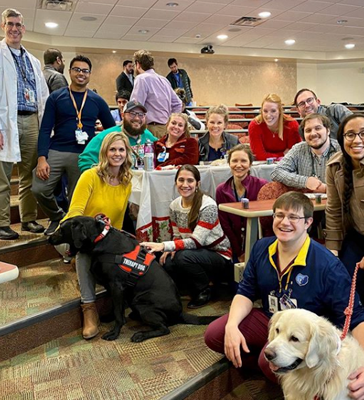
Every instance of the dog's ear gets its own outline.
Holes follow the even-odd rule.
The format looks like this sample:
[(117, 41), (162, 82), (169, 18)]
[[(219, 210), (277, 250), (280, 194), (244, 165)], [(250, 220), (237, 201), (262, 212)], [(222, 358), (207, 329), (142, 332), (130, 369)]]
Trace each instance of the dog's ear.
[(275, 337), (275, 326), (279, 320), (282, 314), (282, 311), (275, 313), (270, 320), (269, 325), (270, 326), (268, 340), (270, 343)]
[(333, 352), (337, 349), (337, 345), (338, 335), (337, 335), (334, 327), (329, 322), (322, 318), (318, 319), (320, 320), (314, 322), (311, 326), (311, 338), (309, 343), (309, 347), (305, 359), (306, 365), (310, 368), (314, 368), (323, 359), (327, 359), (332, 351)]
[(78, 221), (72, 221), (71, 228), (73, 243), (73, 244), (76, 249), (80, 249), (82, 246), (85, 240), (87, 239), (86, 230), (83, 224)]

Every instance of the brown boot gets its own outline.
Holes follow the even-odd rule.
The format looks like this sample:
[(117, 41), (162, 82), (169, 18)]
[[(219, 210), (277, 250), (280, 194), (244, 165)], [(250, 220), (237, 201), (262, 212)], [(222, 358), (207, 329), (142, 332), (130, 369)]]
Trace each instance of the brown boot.
[(89, 303), (81, 304), (83, 315), (83, 330), (82, 334), (85, 339), (90, 339), (96, 336), (99, 332), (99, 324), (100, 326), (99, 318), (96, 306), (97, 305), (93, 302), (94, 303)]

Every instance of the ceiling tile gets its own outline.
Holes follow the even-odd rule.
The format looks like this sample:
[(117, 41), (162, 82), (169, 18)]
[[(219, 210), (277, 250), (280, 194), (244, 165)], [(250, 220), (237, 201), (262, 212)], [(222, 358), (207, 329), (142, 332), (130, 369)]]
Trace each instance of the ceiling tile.
[(307, 12), (293, 11), (288, 11), (279, 15), (279, 20), (287, 21), (292, 22), (298, 21), (303, 19), (304, 18), (309, 16), (311, 14)]
[(288, 2), (285, 0), (272, 0), (264, 4), (263, 8), (266, 8), (268, 12), (271, 9), (275, 9), (282, 10), (286, 11), (299, 5), (305, 2), (307, 0), (291, 0)]
[(168, 22), (164, 20), (160, 20), (145, 18), (140, 18), (135, 24), (135, 26), (139, 27), (139, 29), (146, 28), (161, 28), (165, 26)]
[(314, 13), (325, 9), (332, 5), (332, 4), (328, 2), (314, 1), (305, 1), (291, 10), (296, 11), (300, 11)]
[(126, 17), (122, 17), (110, 16), (105, 19), (104, 24), (119, 25), (131, 26), (135, 24), (138, 20), (138, 18)]
[(228, 5), (220, 10), (218, 13), (220, 15), (225, 15), (230, 16), (236, 19), (243, 16), (248, 16), (257, 8), (255, 7), (248, 7), (234, 6)]
[(220, 3), (211, 3), (196, 1), (186, 9), (186, 11), (191, 12), (198, 12), (203, 13), (207, 11), (211, 13), (215, 13), (224, 8), (224, 4)]
[(113, 8), (113, 4), (107, 4), (92, 2), (79, 2), (75, 8), (75, 12), (93, 14), (100, 14), (107, 15)]
[(129, 17), (141, 18), (148, 10), (147, 8), (133, 7), (132, 7), (117, 6), (113, 8), (111, 15), (116, 16)]
[(155, 4), (156, 0), (119, 0), (117, 4), (118, 5), (136, 7), (145, 8), (149, 8), (153, 6)]
[(204, 21), (209, 17), (212, 15), (209, 13), (200, 13), (184, 11), (175, 17), (174, 21), (192, 21), (197, 23), (200, 22)]
[(170, 21), (171, 20), (180, 13), (178, 12), (180, 11), (168, 10), (157, 10), (151, 9), (145, 13), (144, 18), (158, 19)]

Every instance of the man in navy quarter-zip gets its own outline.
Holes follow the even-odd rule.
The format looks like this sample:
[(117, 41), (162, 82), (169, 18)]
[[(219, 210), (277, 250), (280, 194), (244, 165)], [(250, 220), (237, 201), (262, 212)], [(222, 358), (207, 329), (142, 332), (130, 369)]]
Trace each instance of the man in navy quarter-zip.
[[(71, 82), (70, 86), (59, 89), (52, 93), (47, 100), (44, 115), (39, 134), (38, 147), (38, 163), (33, 173), (33, 182), (32, 191), (41, 207), (50, 219), (50, 224), (45, 232), (48, 236), (55, 231), (65, 212), (58, 206), (54, 194), (54, 190), (63, 173), (67, 173), (68, 183), (68, 196), (70, 200), (80, 174), (78, 166), (78, 156), (83, 151), (87, 144), (95, 135), (95, 123), (98, 118), (105, 129), (112, 127), (115, 123), (107, 104), (98, 94), (87, 88), (90, 78), (92, 66), (91, 61), (86, 57), (79, 55), (71, 60), (69, 72)], [(54, 136), (50, 135), (54, 129)]]

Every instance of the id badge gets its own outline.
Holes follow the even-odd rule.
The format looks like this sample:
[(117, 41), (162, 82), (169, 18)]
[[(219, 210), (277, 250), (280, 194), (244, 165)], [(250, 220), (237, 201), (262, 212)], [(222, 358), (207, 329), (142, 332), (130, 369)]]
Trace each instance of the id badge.
[(164, 152), (158, 154), (157, 158), (158, 162), (165, 162), (169, 157), (169, 153), (168, 153), (164, 151)]
[(279, 307), (278, 306), (278, 298), (276, 296), (272, 295), (268, 295), (269, 311), (269, 312), (273, 314), (277, 312)]
[(87, 139), (88, 139), (88, 134), (80, 129), (76, 129), (75, 134), (76, 139), (77, 143), (83, 145), (85, 144)]
[(283, 296), (279, 299), (280, 307), (282, 311), (288, 309), (293, 309), (297, 308), (297, 300), (295, 299), (290, 298), (287, 294), (283, 294)]
[(27, 103), (31, 103), (34, 104), (35, 102), (35, 94), (33, 90), (26, 88), (24, 90), (24, 96)]

